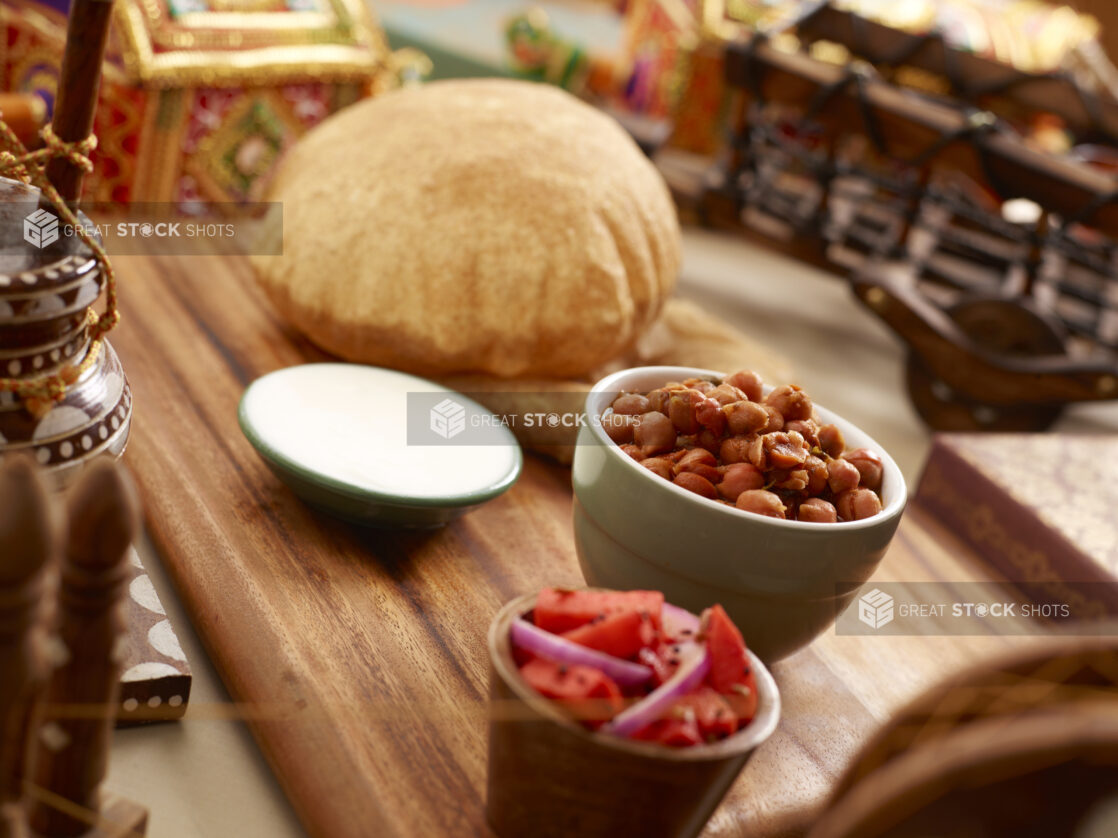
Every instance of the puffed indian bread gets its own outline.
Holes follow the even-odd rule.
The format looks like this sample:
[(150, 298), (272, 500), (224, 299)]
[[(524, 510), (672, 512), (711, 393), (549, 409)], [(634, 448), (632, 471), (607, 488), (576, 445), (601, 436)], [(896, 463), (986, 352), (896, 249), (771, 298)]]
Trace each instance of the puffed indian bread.
[(674, 284), (679, 261), (679, 229), (674, 207), (661, 176), (614, 120), (555, 87), (505, 80), (455, 80), (402, 89), (346, 108), (306, 135), (286, 156), (268, 197), (283, 204), (283, 255), (254, 259), (261, 283), (279, 312), (323, 349), (347, 359), (430, 375), (472, 372), (502, 376), (579, 377), (630, 349), (656, 317)]

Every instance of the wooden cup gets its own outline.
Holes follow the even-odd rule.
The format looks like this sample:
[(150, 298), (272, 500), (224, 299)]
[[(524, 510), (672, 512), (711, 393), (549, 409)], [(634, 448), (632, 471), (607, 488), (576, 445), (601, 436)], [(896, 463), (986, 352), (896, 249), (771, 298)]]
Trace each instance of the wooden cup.
[(590, 732), (562, 714), (552, 702), (538, 695), (521, 679), (513, 658), (509, 635), (511, 623), (534, 607), (535, 594), (510, 601), (494, 618), (488, 634), (491, 674), (487, 818), (500, 838), (556, 838), (637, 835), (647, 838), (689, 838), (699, 833), (756, 748), (774, 732), (780, 715), (780, 698), (775, 682), (763, 664), (750, 653), (759, 699), (757, 715), (745, 729), (718, 743), (678, 749)]

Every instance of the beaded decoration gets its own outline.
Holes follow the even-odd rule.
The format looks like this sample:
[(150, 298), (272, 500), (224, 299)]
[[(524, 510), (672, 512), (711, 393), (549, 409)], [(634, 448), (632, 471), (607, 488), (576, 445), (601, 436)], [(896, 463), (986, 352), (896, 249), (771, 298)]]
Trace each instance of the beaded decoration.
[(36, 418), (40, 418), (65, 397), (66, 389), (94, 364), (101, 350), (105, 336), (120, 320), (114, 271), (104, 248), (79, 220), (76, 211), (67, 204), (46, 176), (44, 166), (52, 159), (63, 158), (87, 174), (94, 168), (88, 155), (97, 147), (97, 138), (92, 135), (80, 141), (64, 142), (55, 134), (49, 124), (41, 130), (44, 148), (29, 152), (6, 123), (0, 120), (0, 174), (38, 188), (62, 220), (69, 224), (79, 238), (92, 252), (100, 267), (104, 281), (106, 302), (104, 311), (99, 315), (90, 308), (88, 314), (91, 342), (85, 357), (76, 365), (68, 364), (54, 374), (37, 378), (0, 378), (0, 392), (13, 392), (20, 397), (26, 409)]

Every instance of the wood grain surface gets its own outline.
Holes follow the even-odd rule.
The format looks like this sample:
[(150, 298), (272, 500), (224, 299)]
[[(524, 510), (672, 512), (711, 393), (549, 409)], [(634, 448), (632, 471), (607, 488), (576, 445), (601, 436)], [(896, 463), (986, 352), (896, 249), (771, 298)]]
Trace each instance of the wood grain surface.
[[(507, 494), (444, 529), (426, 533), (365, 531), (323, 516), (302, 504), (267, 470), (238, 430), (235, 407), (244, 388), (254, 378), (281, 367), (324, 357), (277, 318), (253, 284), (247, 262), (226, 257), (118, 257), (124, 323), (112, 337), (135, 391), (136, 415), (127, 459), (141, 488), (151, 535), (208, 651), (308, 831), (317, 837), (483, 835), (488, 679), (485, 629), (504, 601), (547, 585), (581, 585), (572, 537), (569, 471), (528, 456), (521, 481)], [(707, 827), (707, 836), (770, 836), (795, 834), (810, 820), (853, 755), (889, 714), (935, 680), (993, 650), (1028, 641), (1022, 638), (856, 637), (830, 634), (773, 668), (784, 703), (784, 718), (774, 738), (757, 753)], [(968, 559), (962, 546), (918, 510), (910, 510), (877, 578), (889, 581), (994, 581)]]

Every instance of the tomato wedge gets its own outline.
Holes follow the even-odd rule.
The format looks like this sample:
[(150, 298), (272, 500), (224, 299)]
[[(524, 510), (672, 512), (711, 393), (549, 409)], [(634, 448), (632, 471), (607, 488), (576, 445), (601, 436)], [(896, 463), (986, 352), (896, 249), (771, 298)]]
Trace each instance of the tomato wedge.
[(519, 671), (529, 686), (545, 697), (565, 703), (572, 714), (585, 721), (601, 723), (610, 719), (623, 709), (623, 700), (620, 690), (615, 682), (599, 670), (587, 666), (559, 664), (543, 658), (535, 658), (522, 666)]
[(650, 741), (673, 747), (686, 747), (703, 743), (703, 739), (695, 719), (672, 718), (658, 720), (633, 734), (632, 738), (644, 741)]
[(713, 689), (725, 697), (733, 708), (740, 727), (750, 721), (756, 713), (757, 699), (755, 680), (746, 651), (746, 646), (740, 632), (720, 605), (715, 605), (705, 611), (702, 619), (711, 660), (711, 666), (707, 681)]
[(709, 683), (717, 691), (721, 693), (729, 692), (733, 685), (740, 682), (748, 665), (745, 643), (740, 632), (727, 615), (721, 605), (714, 605), (703, 614), (703, 622), (711, 660)]
[(659, 630), (664, 597), (662, 593), (649, 591), (613, 591), (567, 590), (555, 588), (545, 588), (539, 593), (534, 610), (534, 622), (537, 627), (558, 634), (578, 628), (596, 619), (627, 612), (647, 613), (655, 629)]
[(727, 697), (721, 695), (708, 686), (702, 686), (695, 692), (679, 699), (675, 704), (673, 710), (677, 712), (690, 710), (698, 726), (699, 732), (705, 742), (723, 739), (735, 733), (738, 728), (738, 721), (736, 713)]
[(656, 631), (647, 612), (628, 611), (611, 615), (600, 620), (596, 620), (561, 634), (565, 639), (619, 658), (626, 659), (633, 657), (643, 648), (654, 643), (656, 638)]
[(637, 656), (639, 662), (651, 668), (654, 674), (652, 681), (653, 686), (658, 686), (669, 680), (679, 667), (681, 646), (675, 643), (667, 642), (661, 642), (653, 646), (642, 649)]

